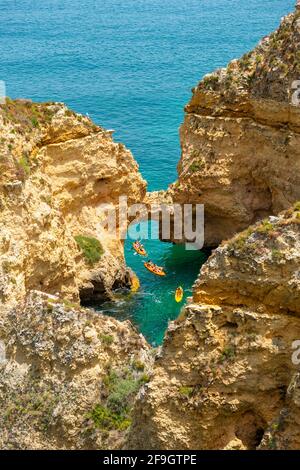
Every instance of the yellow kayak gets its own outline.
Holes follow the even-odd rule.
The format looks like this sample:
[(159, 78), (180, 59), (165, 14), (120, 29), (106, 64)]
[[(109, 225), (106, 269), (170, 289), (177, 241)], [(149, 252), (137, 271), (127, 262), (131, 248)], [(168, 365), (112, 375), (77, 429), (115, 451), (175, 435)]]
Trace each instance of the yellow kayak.
[(131, 277), (131, 292), (135, 293), (136, 292), (138, 291), (140, 287), (140, 283), (138, 278), (134, 273)]
[(140, 255), (143, 256), (147, 256), (146, 250), (144, 249), (143, 245), (136, 242), (134, 242), (133, 245), (134, 250)]
[(178, 287), (175, 292), (175, 299), (177, 303), (181, 302), (183, 298), (184, 292), (182, 287)]
[(157, 266), (147, 262), (145, 262), (144, 265), (149, 271), (158, 276), (166, 276), (166, 272), (161, 268)]

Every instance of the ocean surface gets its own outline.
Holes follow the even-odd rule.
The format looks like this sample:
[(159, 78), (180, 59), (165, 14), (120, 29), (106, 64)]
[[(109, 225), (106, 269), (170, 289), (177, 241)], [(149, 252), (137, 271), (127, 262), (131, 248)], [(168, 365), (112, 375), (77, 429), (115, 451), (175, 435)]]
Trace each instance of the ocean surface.
[[(294, 0), (74, 0), (0, 0), (0, 79), (6, 82), (7, 94), (12, 97), (25, 97), (40, 101), (63, 101), (77, 112), (86, 113), (98, 123), (107, 128), (116, 130), (115, 139), (123, 142), (131, 149), (151, 190), (166, 188), (176, 177), (176, 167), (180, 154), (178, 128), (183, 119), (183, 108), (191, 96), (190, 89), (207, 73), (237, 57), (253, 47), (261, 38), (277, 27), (282, 16), (293, 10)], [(202, 253), (188, 252), (181, 248), (155, 241), (150, 241), (145, 245), (152, 260), (167, 267), (170, 275), (162, 280), (145, 271), (140, 258), (132, 254), (129, 240), (126, 244), (127, 263), (135, 269), (141, 280), (141, 292), (134, 297), (122, 299), (115, 305), (107, 305), (107, 311), (118, 317), (131, 318), (152, 343), (160, 343), (169, 319), (175, 319), (181, 309), (173, 300), (174, 289), (180, 284), (187, 288), (186, 296), (206, 256)]]

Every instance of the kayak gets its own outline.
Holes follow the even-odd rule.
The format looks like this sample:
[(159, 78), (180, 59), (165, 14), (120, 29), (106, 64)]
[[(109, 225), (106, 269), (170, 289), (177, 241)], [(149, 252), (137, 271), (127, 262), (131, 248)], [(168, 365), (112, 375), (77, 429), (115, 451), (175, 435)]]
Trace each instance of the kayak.
[[(166, 272), (161, 268), (154, 266), (149, 263), (145, 262), (144, 265), (149, 271), (158, 276), (166, 276)], [(155, 269), (156, 267), (156, 271)]]
[(184, 292), (182, 287), (178, 287), (175, 292), (175, 299), (177, 303), (181, 302), (182, 301)]
[(133, 244), (134, 251), (135, 250), (139, 255), (143, 256), (147, 256), (146, 250), (144, 249), (143, 245), (137, 245), (135, 241)]
[(140, 283), (138, 277), (134, 274), (132, 274), (131, 279), (131, 292), (133, 292), (134, 293), (138, 291), (140, 287)]

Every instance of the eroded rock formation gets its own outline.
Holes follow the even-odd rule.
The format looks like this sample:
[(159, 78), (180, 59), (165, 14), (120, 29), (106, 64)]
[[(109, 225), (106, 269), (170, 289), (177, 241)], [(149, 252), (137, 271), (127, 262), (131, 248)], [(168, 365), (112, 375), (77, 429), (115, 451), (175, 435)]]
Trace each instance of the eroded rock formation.
[(0, 449), (72, 449), (121, 448), (130, 422), (130, 413), (136, 393), (146, 380), (150, 362), (149, 347), (144, 339), (129, 322), (120, 322), (79, 306), (79, 301), (99, 301), (112, 297), (114, 289), (131, 283), (131, 276), (125, 265), (122, 240), (111, 236), (101, 222), (105, 214), (103, 203), (111, 204), (118, 210), (119, 196), (128, 196), (128, 204), (144, 199), (146, 185), (130, 152), (121, 144), (114, 142), (109, 132), (92, 123), (88, 118), (74, 113), (61, 103), (35, 104), (27, 100), (8, 101), (0, 107), (0, 406)]
[(293, 209), (277, 217), (272, 217), (250, 228), (216, 249), (202, 269), (194, 288), (193, 297), (178, 319), (169, 327), (160, 358), (155, 363), (152, 379), (140, 399), (135, 410), (135, 421), (131, 431), (128, 446), (132, 448), (171, 449), (232, 449), (279, 448), (294, 449), (300, 447), (299, 414), (299, 388), (298, 367), (292, 362), (293, 342), (300, 339), (300, 279), (299, 275), (300, 255), (300, 203)]
[(1, 341), (0, 374), (0, 449), (112, 449), (122, 447), (125, 434), (130, 423), (130, 411), (135, 395), (147, 378), (147, 370), (151, 362), (149, 354), (150, 349), (143, 337), (137, 333), (129, 322), (120, 323), (116, 320), (82, 308), (56, 297), (33, 290), (23, 302), (11, 308), (5, 320), (0, 318)]
[(201, 203), (205, 205), (205, 244), (211, 246), (217, 246), (222, 239), (227, 239), (256, 221), (268, 215), (279, 213), (300, 198), (300, 109), (298, 105), (297, 81), (300, 77), (300, 61), (299, 57), (300, 37), (300, 12), (296, 11), (283, 19), (278, 30), (262, 40), (255, 49), (238, 60), (234, 60), (225, 68), (206, 76), (193, 91), (192, 99), (186, 107), (185, 119), (180, 131), (182, 151), (181, 159), (178, 166), (179, 180), (170, 187), (169, 192), (175, 203)]
[[(61, 103), (40, 104), (8, 100), (7, 104), (0, 107), (1, 158), (0, 163), (0, 280), (0, 302), (18, 301), (28, 289), (37, 289), (53, 294), (60, 292), (66, 297), (78, 300), (80, 295), (83, 300), (110, 298), (113, 286), (130, 285), (129, 277), (125, 267), (122, 241), (110, 237), (100, 222), (104, 215), (103, 203), (112, 203), (118, 208), (119, 196), (127, 196), (129, 204), (143, 199), (146, 189), (146, 184), (138, 171), (138, 167), (131, 154), (122, 144), (115, 143), (108, 132), (92, 123), (88, 118), (74, 113)], [(98, 242), (98, 252), (90, 255), (88, 246), (87, 257), (76, 242), (76, 236), (84, 243), (83, 237), (88, 237), (92, 245)]]
[[(263, 40), (254, 51), (204, 79), (195, 89), (181, 130), (182, 156), (179, 165), (179, 179), (166, 191), (146, 195), (146, 186), (130, 153), (120, 144), (115, 143), (108, 132), (57, 103), (39, 105), (26, 101), (8, 102), (0, 111), (1, 154), (0, 167), (0, 447), (28, 449), (122, 448), (165, 449), (295, 449), (300, 447), (299, 416), (299, 367), (292, 359), (294, 341), (300, 340), (300, 211), (299, 148), (300, 114), (293, 82), (299, 78), (300, 14), (298, 10), (282, 20), (279, 30)], [(119, 195), (127, 195), (129, 203), (146, 202), (148, 211), (151, 203), (204, 203), (206, 213), (205, 245), (214, 246), (226, 239), (211, 255), (194, 286), (193, 295), (177, 320), (170, 324), (162, 348), (152, 368), (151, 351), (145, 341), (128, 322), (122, 323), (79, 306), (79, 300), (103, 299), (111, 296), (114, 287), (130, 284), (121, 240), (112, 240), (100, 222), (104, 215), (102, 203), (112, 203), (118, 209)], [(140, 389), (131, 427), (131, 408)]]

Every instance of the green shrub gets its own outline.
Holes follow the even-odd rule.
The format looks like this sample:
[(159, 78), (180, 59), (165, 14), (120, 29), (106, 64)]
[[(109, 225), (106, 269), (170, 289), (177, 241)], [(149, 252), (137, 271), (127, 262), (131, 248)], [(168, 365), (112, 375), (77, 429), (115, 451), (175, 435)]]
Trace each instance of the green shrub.
[(300, 201), (299, 201), (295, 203), (294, 208), (295, 211), (300, 211)]
[(229, 346), (225, 347), (221, 354), (220, 359), (221, 363), (222, 362), (226, 360), (231, 361), (234, 359), (235, 355), (235, 348), (232, 346)]
[(113, 343), (114, 341), (114, 337), (112, 335), (100, 334), (99, 337), (100, 340), (105, 344), (109, 345)]
[(270, 436), (268, 444), (269, 449), (274, 450), (277, 448), (276, 440), (274, 436)]
[(144, 373), (144, 375), (143, 373), (139, 380), (139, 383), (142, 385), (148, 383), (150, 380), (150, 376), (148, 374)]
[(132, 364), (133, 369), (137, 370), (138, 371), (144, 371), (145, 367), (145, 365), (142, 361), (138, 360), (134, 360)]
[(30, 173), (30, 164), (28, 158), (26, 154), (23, 154), (23, 155), (18, 162), (20, 167), (24, 170), (24, 171), (28, 176)]
[(190, 397), (192, 395), (193, 391), (193, 387), (187, 386), (181, 386), (179, 389), (180, 394), (184, 396)]
[(116, 413), (111, 410), (107, 407), (99, 404), (97, 404), (91, 412), (89, 416), (93, 421), (96, 428), (99, 428), (105, 430), (125, 430), (130, 426), (131, 422), (130, 418), (125, 415)]
[(100, 241), (95, 238), (83, 236), (79, 235), (74, 237), (86, 260), (89, 264), (94, 264), (98, 262), (101, 258), (104, 252), (103, 248), (100, 242)]
[(245, 247), (246, 242), (248, 238), (252, 235), (253, 231), (253, 229), (251, 228), (249, 228), (244, 231), (238, 234), (232, 239), (228, 242), (228, 248), (230, 249), (243, 250)]
[(279, 251), (281, 250), (276, 249), (272, 249), (272, 259), (275, 261), (279, 261), (283, 258), (283, 254)]
[(248, 85), (252, 85), (251, 84), (255, 77), (255, 72), (251, 72), (253, 73), (249, 73), (247, 77), (247, 81)]
[(70, 310), (75, 309), (79, 307), (79, 304), (78, 304), (74, 302), (72, 302), (66, 299), (63, 299), (63, 303), (66, 308), (66, 309)]
[(204, 164), (204, 160), (200, 160), (199, 162), (195, 162), (191, 164), (188, 170), (190, 172), (195, 172), (199, 171), (203, 168)]
[(219, 81), (219, 77), (216, 75), (211, 74), (205, 77), (204, 78), (202, 82), (203, 87), (209, 89), (213, 89), (215, 84), (217, 84)]
[(21, 394), (15, 393), (10, 393), (5, 402), (5, 407), (2, 411), (0, 419), (2, 427), (3, 423), (7, 426), (25, 421), (29, 425), (36, 427), (45, 433), (53, 421), (53, 414), (54, 410), (57, 405), (59, 398), (52, 390), (42, 389), (42, 387), (33, 381), (27, 385), (26, 391)]
[(31, 120), (32, 126), (35, 128), (39, 127), (39, 123), (37, 118), (36, 117), (32, 117)]
[(116, 380), (112, 388), (112, 390), (107, 400), (107, 406), (113, 411), (119, 413), (124, 413), (128, 412), (129, 402), (130, 398), (132, 398), (134, 394), (136, 394), (140, 386), (139, 382), (135, 380), (131, 377), (128, 378)]
[(201, 151), (197, 149), (193, 149), (191, 152), (191, 157), (194, 159), (198, 159), (200, 158), (201, 160)]

